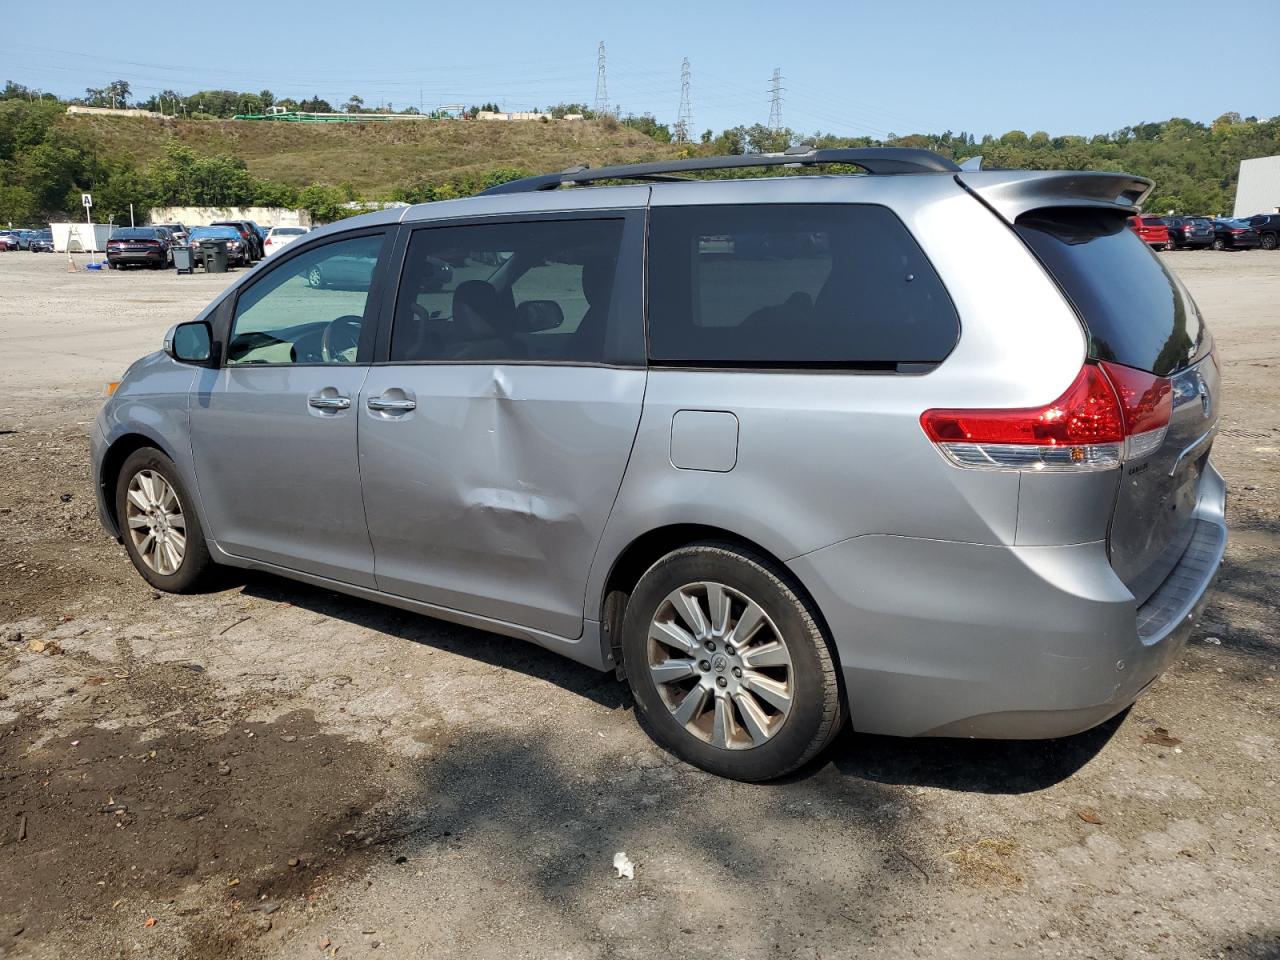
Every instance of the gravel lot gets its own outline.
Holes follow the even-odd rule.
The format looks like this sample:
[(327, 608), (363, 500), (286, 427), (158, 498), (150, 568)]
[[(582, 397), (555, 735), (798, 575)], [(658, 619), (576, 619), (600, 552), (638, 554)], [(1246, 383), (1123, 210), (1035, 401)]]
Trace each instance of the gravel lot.
[[(0, 874), (0, 955), (44, 958), (543, 957), (1280, 957), (1280, 420), (1280, 252), (1165, 254), (1208, 314), (1225, 362), (1225, 423), (1213, 456), (1229, 482), (1232, 542), (1209, 614), (1176, 667), (1123, 718), (1074, 739), (1043, 743), (904, 741), (846, 733), (820, 763), (777, 785), (748, 786), (710, 778), (659, 753), (636, 725), (625, 690), (611, 679), (529, 646), (264, 576), (231, 578), (221, 591), (181, 598), (151, 592), (96, 523), (84, 434), (106, 382), (158, 343), (168, 324), (191, 317), (228, 279), (153, 273), (67, 273), (64, 257), (0, 253)], [(610, 862), (623, 849), (637, 865), (635, 881), (616, 880)]]

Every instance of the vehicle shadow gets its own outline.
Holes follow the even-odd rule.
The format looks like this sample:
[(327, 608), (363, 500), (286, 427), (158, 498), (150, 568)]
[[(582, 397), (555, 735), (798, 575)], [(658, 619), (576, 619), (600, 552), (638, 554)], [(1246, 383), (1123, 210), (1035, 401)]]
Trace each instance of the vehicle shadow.
[(1068, 779), (1100, 753), (1128, 716), (1128, 710), (1088, 731), (1060, 739), (1015, 741), (942, 738), (907, 739), (856, 733), (846, 728), (825, 755), (826, 763), (844, 776), (887, 785), (935, 787), (962, 792), (1013, 795), (1040, 791)]
[(455, 624), (263, 573), (248, 571), (232, 571), (232, 578), (223, 585), (238, 587), (245, 595), (278, 603), (286, 602), (311, 612), (507, 670), (516, 671), (551, 684), (612, 710), (630, 706), (632, 701), (626, 685), (616, 681), (612, 672), (600, 672), (523, 641)]
[[(1128, 710), (1106, 723), (1076, 736), (1054, 740), (1004, 741), (929, 738), (910, 739), (862, 734), (846, 729), (819, 759), (786, 779), (794, 781), (830, 776), (833, 770), (843, 779), (885, 785), (931, 786), (972, 793), (1017, 794), (1044, 789), (1070, 777), (1103, 749), (1127, 716)], [(311, 612), (541, 680), (611, 710), (632, 708), (630, 690), (610, 673), (599, 672), (529, 643), (419, 615), (262, 573), (238, 571), (239, 588), (248, 596), (291, 604)]]

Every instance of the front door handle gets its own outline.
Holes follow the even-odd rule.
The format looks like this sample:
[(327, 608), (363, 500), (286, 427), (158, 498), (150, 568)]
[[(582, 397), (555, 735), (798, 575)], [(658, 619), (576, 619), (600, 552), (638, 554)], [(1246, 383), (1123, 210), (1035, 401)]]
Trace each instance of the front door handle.
[(388, 399), (381, 396), (373, 396), (368, 398), (367, 405), (370, 410), (393, 412), (406, 412), (416, 409), (416, 401), (412, 399)]
[(311, 407), (324, 410), (344, 410), (350, 408), (351, 402), (348, 397), (336, 396), (329, 396), (317, 395), (308, 398), (308, 402)]

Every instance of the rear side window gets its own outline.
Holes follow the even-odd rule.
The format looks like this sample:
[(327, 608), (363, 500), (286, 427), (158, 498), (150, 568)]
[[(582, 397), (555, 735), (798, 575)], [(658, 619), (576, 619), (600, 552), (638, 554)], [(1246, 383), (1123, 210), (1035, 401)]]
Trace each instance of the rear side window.
[(652, 362), (671, 365), (893, 369), (900, 364), (934, 364), (945, 358), (957, 341), (960, 321), (941, 281), (904, 225), (888, 208), (872, 205), (740, 205), (657, 208), (651, 212), (649, 243), (649, 349)]
[(1199, 360), (1208, 350), (1211, 342), (1195, 303), (1184, 288), (1143, 241), (1126, 228), (1123, 215), (1100, 209), (1062, 208), (1035, 211), (1018, 219), (1015, 229), (1049, 271), (1079, 313), (1089, 332), (1090, 356), (1167, 376)]
[[(415, 231), (406, 254), (392, 331), (390, 359), (397, 362), (621, 362), (630, 311), (621, 309), (614, 295), (625, 222), (621, 218), (518, 222), (436, 227)], [(634, 334), (639, 336), (639, 314), (634, 315)]]

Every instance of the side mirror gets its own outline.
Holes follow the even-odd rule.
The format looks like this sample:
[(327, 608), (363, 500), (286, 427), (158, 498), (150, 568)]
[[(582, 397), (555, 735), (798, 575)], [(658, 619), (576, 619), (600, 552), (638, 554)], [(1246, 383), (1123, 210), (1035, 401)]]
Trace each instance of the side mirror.
[(185, 363), (204, 365), (209, 364), (212, 352), (212, 335), (210, 325), (204, 321), (194, 321), (175, 325), (164, 335), (163, 352), (174, 360)]
[(551, 300), (532, 300), (519, 303), (516, 309), (516, 330), (520, 332), (541, 332), (559, 328), (564, 323), (564, 314), (559, 304)]

